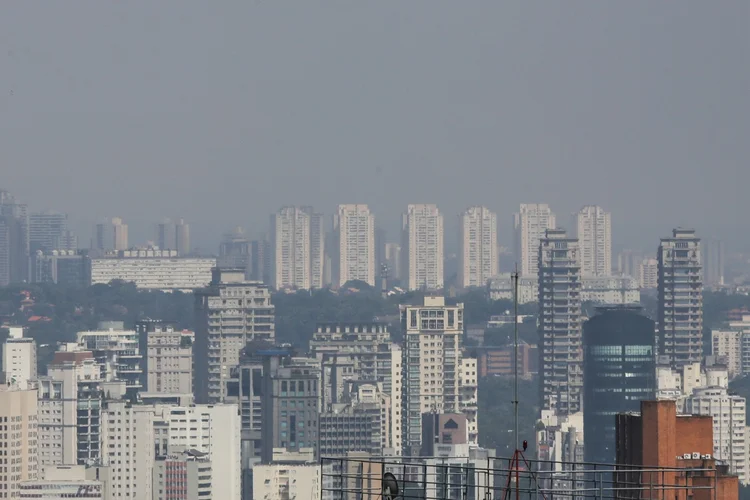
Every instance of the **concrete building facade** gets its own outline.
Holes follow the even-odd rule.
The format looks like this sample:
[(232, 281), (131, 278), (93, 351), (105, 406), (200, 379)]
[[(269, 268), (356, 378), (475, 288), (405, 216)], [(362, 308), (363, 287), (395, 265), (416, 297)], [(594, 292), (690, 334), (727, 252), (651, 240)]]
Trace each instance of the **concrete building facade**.
[(3, 498), (18, 498), (20, 494), (20, 487), (23, 482), (36, 480), (39, 474), (37, 453), (38, 445), (38, 431), (37, 426), (38, 418), (37, 395), (37, 387), (22, 389), (13, 384), (8, 385), (4, 383), (0, 385), (0, 448), (2, 452), (3, 464), (0, 473), (0, 493)]
[(536, 277), (538, 273), (539, 251), (539, 242), (545, 235), (546, 230), (556, 228), (556, 216), (547, 204), (521, 204), (518, 213), (514, 214), (514, 227), (515, 259), (518, 264), (520, 274), (524, 277)]
[(410, 204), (402, 217), (402, 271), (406, 279), (402, 279), (408, 290), (426, 289), (431, 290), (438, 290), (444, 288), (444, 219), (437, 206), (433, 204)]
[(641, 289), (657, 289), (658, 285), (658, 260), (651, 258), (642, 260), (639, 266), (639, 284)]
[(195, 340), (195, 332), (177, 329), (172, 324), (151, 320), (143, 320), (136, 323), (135, 330), (138, 336), (139, 350), (144, 355), (143, 378), (142, 384), (145, 391), (152, 394), (193, 394), (193, 347)]
[(211, 271), (216, 265), (216, 259), (212, 258), (184, 257), (178, 257), (176, 250), (143, 249), (145, 250), (127, 250), (100, 258), (91, 258), (91, 284), (107, 284), (114, 280), (120, 280), (134, 283), (138, 289), (169, 291), (191, 291), (205, 286), (211, 281)]
[(29, 387), (30, 383), (37, 379), (37, 348), (35, 340), (28, 337), (24, 337), (24, 331), (22, 327), (9, 327), (9, 337), (6, 339), (3, 350), (3, 371), (5, 375), (5, 380), (9, 383), (14, 383), (24, 389)]
[(607, 212), (601, 207), (593, 205), (585, 205), (575, 216), (576, 228), (576, 235), (579, 241), (581, 260), (581, 273), (583, 277), (591, 277), (610, 276), (612, 268), (612, 247), (611, 224), (611, 213)]
[(460, 235), (459, 240), (460, 246), (458, 280), (458, 285), (462, 287), (484, 287), (490, 279), (498, 273), (497, 220), (496, 214), (485, 207), (475, 206), (467, 209), (460, 217)]
[(349, 280), (360, 280), (372, 286), (376, 284), (375, 217), (370, 211), (367, 205), (359, 204), (338, 205), (337, 212), (333, 218), (333, 224), (335, 248), (332, 248), (333, 276), (335, 285), (342, 286)]
[(324, 230), (321, 214), (315, 213), (312, 207), (303, 207), (285, 206), (271, 216), (271, 240), (274, 256), (272, 263), (272, 286), (277, 289), (288, 288), (304, 289), (321, 288), (323, 284)]

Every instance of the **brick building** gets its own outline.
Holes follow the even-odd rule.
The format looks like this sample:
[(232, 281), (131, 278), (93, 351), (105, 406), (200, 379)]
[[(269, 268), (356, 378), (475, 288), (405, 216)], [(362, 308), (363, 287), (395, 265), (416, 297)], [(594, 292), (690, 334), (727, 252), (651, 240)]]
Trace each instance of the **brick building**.
[[(496, 375), (507, 376), (514, 374), (514, 345), (493, 347), (491, 346), (477, 348), (476, 353), (478, 368), (478, 374), (479, 378)], [(537, 346), (528, 344), (524, 342), (519, 342), (519, 348), (518, 352), (519, 360), (519, 376), (528, 376), (538, 371), (538, 361)]]

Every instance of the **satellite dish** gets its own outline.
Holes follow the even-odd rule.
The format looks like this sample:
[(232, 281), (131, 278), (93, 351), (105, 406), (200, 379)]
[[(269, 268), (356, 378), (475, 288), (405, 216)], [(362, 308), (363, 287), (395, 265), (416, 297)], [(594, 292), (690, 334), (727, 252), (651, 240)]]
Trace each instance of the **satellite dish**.
[(392, 473), (388, 472), (383, 475), (382, 482), (382, 492), (383, 500), (395, 500), (397, 497), (399, 492), (399, 488), (397, 480), (395, 476)]

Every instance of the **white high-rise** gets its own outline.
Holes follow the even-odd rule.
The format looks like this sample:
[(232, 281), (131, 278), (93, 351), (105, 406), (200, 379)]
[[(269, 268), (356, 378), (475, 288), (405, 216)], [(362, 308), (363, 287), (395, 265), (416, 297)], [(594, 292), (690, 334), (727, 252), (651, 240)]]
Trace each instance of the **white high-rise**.
[(347, 204), (339, 205), (333, 219), (333, 223), (337, 248), (335, 248), (334, 265), (337, 272), (335, 283), (339, 286), (343, 286), (347, 281), (354, 280), (363, 281), (375, 287), (376, 273), (375, 248), (375, 218), (366, 204)]
[(599, 206), (587, 205), (575, 214), (577, 233), (577, 237), (579, 241), (581, 266), (582, 277), (605, 276), (611, 275), (612, 266), (611, 219), (611, 214)]
[(23, 336), (23, 328), (19, 327), (9, 327), (9, 336), (5, 343), (3, 351), (3, 371), (8, 382), (18, 384), (19, 387), (23, 389), (27, 388), (30, 382), (37, 379), (37, 351), (34, 339)]
[(490, 279), (498, 273), (497, 232), (497, 218), (495, 213), (484, 207), (475, 206), (469, 208), (461, 215), (460, 234), (460, 241), (461, 247), (459, 257), (459, 284), (464, 287), (485, 286)]
[(639, 266), (639, 284), (641, 289), (656, 289), (658, 285), (658, 261), (652, 258), (650, 259), (644, 259)]
[(520, 267), (519, 271), (523, 277), (537, 277), (538, 271), (539, 241), (544, 237), (547, 229), (554, 229), (556, 225), (556, 217), (547, 204), (521, 204), (518, 213), (514, 214), (515, 258)]
[(406, 284), (409, 290), (424, 288), (431, 290), (443, 289), (444, 285), (444, 220), (435, 204), (410, 204), (402, 217), (402, 271), (407, 279)]
[(282, 208), (275, 214), (271, 215), (271, 241), (274, 254), (272, 274), (273, 286), (278, 289), (289, 287), (301, 289), (321, 288), (323, 276), (322, 270), (323, 248), (323, 226), (321, 222), (322, 216), (314, 212), (312, 207), (298, 207), (288, 206)]
[(37, 452), (38, 448), (37, 419), (38, 413), (36, 388), (22, 389), (15, 384), (7, 385), (3, 383), (0, 387), (0, 427), (3, 431), (0, 435), (0, 453), (2, 461), (2, 468), (0, 472), (0, 498), (19, 498), (19, 484), (24, 481), (36, 480), (38, 476)]

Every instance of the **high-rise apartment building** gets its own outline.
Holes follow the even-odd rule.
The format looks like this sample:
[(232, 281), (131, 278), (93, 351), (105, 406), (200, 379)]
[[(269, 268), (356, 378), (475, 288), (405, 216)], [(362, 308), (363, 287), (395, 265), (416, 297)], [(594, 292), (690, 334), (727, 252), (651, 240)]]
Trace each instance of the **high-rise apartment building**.
[[(260, 281), (267, 284), (271, 282), (272, 252), (270, 242), (264, 237), (250, 241), (250, 252), (251, 256), (250, 263), (250, 279), (254, 281)], [(331, 282), (324, 279), (324, 284), (328, 284)], [(325, 268), (324, 273), (325, 276)]]
[(109, 400), (101, 412), (101, 465), (114, 469), (110, 475), (107, 487), (111, 498), (152, 499), (154, 457), (154, 407), (134, 405), (122, 400)]
[(37, 424), (38, 413), (37, 402), (37, 387), (22, 389), (16, 385), (1, 383), (0, 388), (0, 441), (1, 458), (3, 463), (0, 475), (0, 498), (20, 498), (19, 485), (23, 482), (38, 479), (38, 468), (37, 451), (39, 446)]
[(160, 250), (176, 250), (176, 227), (170, 218), (166, 218), (156, 226), (156, 244)]
[(539, 242), (545, 235), (546, 230), (556, 228), (556, 217), (547, 204), (521, 204), (519, 211), (514, 217), (515, 258), (522, 276), (536, 277), (538, 273)]
[(322, 287), (323, 273), (323, 247), (324, 243), (322, 215), (315, 213), (311, 207), (296, 207), (288, 206), (282, 208), (275, 214), (271, 216), (271, 241), (274, 252), (274, 258), (272, 262), (272, 284), (276, 289), (287, 288), (309, 289)]
[(60, 250), (54, 250), (45, 253), (40, 250), (31, 255), (30, 262), (30, 283), (55, 283), (72, 287), (84, 288), (91, 285), (91, 260), (86, 251)]
[(306, 448), (318, 449), (318, 430), (319, 426), (321, 379), (320, 363), (317, 359), (293, 358), (286, 352), (280, 352), (276, 355), (269, 354), (264, 357), (261, 406), (263, 418), (262, 461), (267, 464), (273, 460), (274, 448), (283, 448), (291, 452), (298, 452)]
[(495, 213), (484, 207), (476, 206), (467, 209), (460, 217), (460, 237), (459, 270), (458, 277), (460, 287), (484, 287), (490, 279), (498, 273), (497, 218)]
[(606, 276), (611, 275), (612, 267), (612, 261), (611, 214), (599, 206), (587, 205), (575, 214), (577, 233), (579, 243), (581, 259), (581, 271), (583, 277)]
[(678, 367), (689, 363), (700, 362), (703, 355), (703, 307), (700, 239), (695, 234), (694, 230), (677, 228), (673, 230), (672, 237), (662, 238), (658, 253), (658, 301), (659, 355), (668, 357), (673, 366)]
[(129, 248), (128, 241), (128, 226), (120, 217), (116, 217), (112, 219), (113, 235), (113, 249), (117, 251), (122, 250), (126, 250)]
[(746, 424), (746, 402), (745, 398), (735, 394), (729, 394), (726, 387), (704, 387), (693, 390), (693, 395), (689, 395), (685, 401), (685, 409), (688, 414), (701, 415), (710, 415), (713, 420), (713, 457), (729, 465), (730, 473), (737, 475), (741, 484), (747, 484), (750, 477), (748, 450), (748, 440)]
[(460, 382), (462, 362), (461, 341), (464, 329), (463, 304), (447, 306), (443, 297), (425, 297), (423, 303), (416, 305), (400, 305), (402, 329), (404, 333), (403, 362), (403, 383), (402, 424), (404, 455), (418, 455), (421, 449), (422, 429), (422, 413), (458, 413), (460, 409)]
[(337, 212), (333, 218), (333, 223), (335, 247), (332, 251), (333, 271), (334, 283), (339, 286), (343, 286), (347, 281), (359, 280), (375, 287), (377, 272), (376, 268), (375, 241), (375, 217), (370, 211), (367, 205), (359, 204), (338, 205)]
[(133, 330), (125, 330), (123, 322), (100, 322), (98, 330), (78, 332), (77, 337), (78, 349), (85, 351), (91, 351), (102, 369), (102, 378), (106, 380), (120, 380), (124, 382), (128, 396), (133, 397), (142, 390), (143, 374), (143, 356), (139, 349), (139, 341), (138, 334)]
[(402, 247), (401, 256), (403, 261), (401, 270), (403, 275), (402, 282), (410, 290), (415, 290), (423, 288), (430, 290), (436, 290), (444, 288), (444, 220), (436, 205), (430, 204), (410, 204), (402, 217)]
[(251, 261), (253, 254), (250, 241), (247, 236), (243, 227), (238, 226), (224, 235), (219, 248), (219, 256), (217, 260), (217, 265), (219, 268), (232, 269), (244, 269), (246, 274), (246, 278), (250, 280), (250, 276)]
[(586, 440), (584, 452), (586, 462), (605, 463), (614, 463), (616, 456), (616, 432), (614, 414), (640, 410), (640, 401), (654, 399), (656, 391), (655, 371), (655, 321), (643, 316), (641, 306), (603, 306), (597, 308), (596, 315), (586, 322), (583, 327), (584, 343), (584, 381), (583, 390), (584, 436), (591, 436), (595, 439)]
[(235, 499), (241, 497), (240, 440), (240, 420), (237, 404), (218, 404), (214, 405), (195, 405), (187, 407), (176, 406), (156, 408), (154, 424), (154, 435), (158, 456), (167, 456), (181, 454), (193, 450), (205, 454), (211, 465), (212, 494), (214, 499)]
[(385, 256), (385, 260), (388, 270), (388, 276), (390, 280), (398, 281), (402, 279), (401, 264), (402, 264), (401, 249), (400, 244), (394, 243), (386, 243), (384, 252)]
[(193, 346), (195, 339), (195, 332), (176, 329), (175, 325), (156, 320), (147, 319), (136, 322), (135, 328), (139, 341), (139, 352), (143, 354), (145, 360), (142, 384), (146, 392), (160, 394), (192, 394), (193, 370), (192, 371)]
[(16, 202), (15, 198), (6, 191), (0, 190), (0, 286), (5, 286), (11, 283), (19, 283), (28, 279), (29, 242), (29, 221), (27, 205)]
[(3, 350), (3, 363), (2, 367), (5, 375), (5, 380), (9, 383), (14, 383), (23, 389), (29, 387), (31, 383), (37, 379), (37, 348), (36, 343), (33, 338), (23, 336), (23, 328), (19, 327), (9, 327), (9, 336), (5, 342)]
[(583, 383), (583, 357), (581, 315), (581, 280), (580, 253), (577, 239), (568, 237), (563, 229), (549, 229), (541, 240), (538, 252), (539, 300), (540, 362), (539, 369), (541, 376), (542, 410), (555, 410), (560, 413), (568, 414), (579, 411), (581, 407), (581, 394)]
[(624, 249), (618, 254), (617, 265), (617, 273), (633, 277), (638, 276), (640, 265), (644, 259), (643, 253), (639, 251), (630, 249)]
[(644, 259), (639, 266), (639, 284), (641, 289), (656, 289), (658, 285), (658, 263), (657, 259), (650, 258), (652, 259)]
[(223, 389), (226, 379), (231, 378), (231, 370), (239, 364), (241, 351), (249, 341), (255, 339), (274, 342), (275, 332), (274, 307), (271, 302), (270, 288), (262, 283), (245, 281), (245, 269), (223, 269), (215, 268), (210, 286), (195, 292), (196, 329), (195, 333), (194, 362), (195, 377), (194, 386), (196, 401), (203, 403), (214, 403), (223, 401)]
[(465, 415), (467, 423), (467, 442), (472, 445), (478, 446), (479, 437), (478, 422), (478, 360), (474, 357), (463, 357), (461, 361), (459, 385), (460, 403), (461, 412)]
[(183, 218), (178, 218), (175, 224), (175, 248), (178, 252), (178, 255), (185, 256), (190, 255), (191, 251), (190, 228), (189, 224), (185, 222)]
[(703, 272), (704, 285), (711, 287), (714, 286), (720, 286), (725, 284), (725, 249), (723, 241), (716, 239), (706, 239), (702, 240)]
[(38, 250), (46, 251), (57, 250), (75, 250), (75, 248), (60, 247), (60, 243), (64, 241), (68, 226), (67, 215), (50, 211), (46, 212), (31, 214), (29, 218), (29, 236), (30, 252), (34, 252)]
[(152, 488), (153, 494), (153, 500), (213, 500), (217, 498), (213, 496), (212, 465), (206, 454), (195, 450), (188, 450), (182, 453), (177, 453), (162, 457), (157, 457), (154, 463), (153, 484)]

